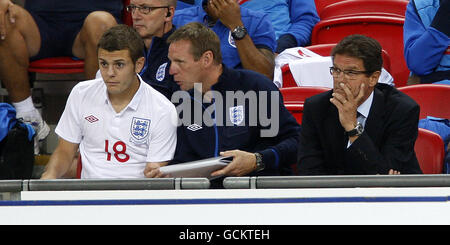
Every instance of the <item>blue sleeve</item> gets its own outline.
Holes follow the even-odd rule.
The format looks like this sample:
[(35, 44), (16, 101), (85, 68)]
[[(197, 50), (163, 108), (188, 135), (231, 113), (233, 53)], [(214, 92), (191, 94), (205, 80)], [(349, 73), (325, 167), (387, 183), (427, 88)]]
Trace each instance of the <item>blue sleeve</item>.
[(244, 22), (245, 27), (246, 27), (251, 38), (256, 47), (265, 47), (275, 53), (276, 44), (276, 40), (275, 33), (273, 26), (269, 17), (267, 14), (257, 15), (244, 15), (242, 11), (245, 8), (241, 8), (242, 17), (242, 21)]
[(408, 68), (414, 73), (418, 75), (426, 75), (431, 73), (438, 65), (450, 42), (449, 37), (445, 34), (432, 27), (425, 28), (417, 13), (413, 1), (409, 2), (405, 15), (404, 32), (404, 55)]
[(176, 10), (180, 10), (186, 8), (192, 7), (195, 6), (195, 2), (193, 0), (191, 1), (183, 1), (179, 0), (177, 1)]
[(201, 11), (200, 11), (198, 6), (193, 6), (195, 7), (185, 8), (175, 11), (175, 13), (172, 21), (173, 25), (177, 28), (179, 28), (184, 25), (191, 22), (203, 22), (203, 15), (200, 14)]
[[(315, 25), (320, 19), (317, 13), (314, 0), (288, 0), (289, 4), (291, 22), (292, 24), (286, 33), (281, 35), (279, 39), (282, 39), (283, 35), (292, 35), (297, 42), (297, 46), (301, 46), (303, 47), (309, 45), (312, 31)], [(282, 42), (277, 45), (281, 46), (278, 49), (282, 47), (284, 43)], [(283, 50), (286, 48), (291, 48), (286, 46)]]

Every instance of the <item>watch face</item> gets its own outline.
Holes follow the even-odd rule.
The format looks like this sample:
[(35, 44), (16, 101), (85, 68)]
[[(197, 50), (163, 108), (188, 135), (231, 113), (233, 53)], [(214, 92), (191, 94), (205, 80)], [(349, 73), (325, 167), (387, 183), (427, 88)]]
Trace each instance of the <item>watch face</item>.
[(232, 31), (232, 35), (234, 39), (239, 40), (244, 38), (247, 33), (245, 28), (240, 26), (236, 28)]
[(357, 132), (357, 135), (361, 135), (363, 132), (363, 128), (361, 124), (358, 124), (356, 128)]
[(235, 31), (235, 37), (239, 39), (243, 38), (244, 34), (244, 32), (240, 30), (239, 29), (236, 33)]

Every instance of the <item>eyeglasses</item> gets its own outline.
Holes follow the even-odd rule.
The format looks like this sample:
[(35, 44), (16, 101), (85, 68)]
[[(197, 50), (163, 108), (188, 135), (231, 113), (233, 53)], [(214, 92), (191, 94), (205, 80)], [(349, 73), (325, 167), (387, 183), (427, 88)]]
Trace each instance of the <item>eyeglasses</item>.
[(344, 73), (344, 76), (348, 79), (355, 79), (356, 77), (357, 76), (361, 74), (370, 74), (373, 72), (367, 71), (347, 70), (342, 70), (338, 68), (334, 67), (330, 67), (330, 73), (333, 77), (337, 77), (342, 73)]
[(168, 8), (169, 10), (169, 6), (156, 6), (152, 7), (148, 6), (144, 6), (128, 5), (126, 8), (127, 12), (134, 13), (137, 8), (141, 14), (148, 14), (154, 10), (156, 9), (163, 8)]

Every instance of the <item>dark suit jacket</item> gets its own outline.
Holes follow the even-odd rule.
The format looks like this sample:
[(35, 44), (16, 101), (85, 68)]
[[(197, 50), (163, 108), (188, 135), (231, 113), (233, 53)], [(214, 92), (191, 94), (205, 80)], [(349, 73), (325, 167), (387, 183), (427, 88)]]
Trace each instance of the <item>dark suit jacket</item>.
[(382, 174), (387, 174), (390, 169), (398, 170), (403, 174), (415, 174), (422, 173), (414, 151), (414, 144), (418, 134), (419, 107), (416, 102), (406, 95), (391, 86), (383, 84), (377, 84), (374, 90), (374, 96), (371, 108), (365, 125), (363, 134), (347, 149), (348, 138), (339, 120), (337, 108), (330, 101), (332, 90), (312, 97), (305, 101), (299, 149), (299, 157), (298, 170), (300, 175)]

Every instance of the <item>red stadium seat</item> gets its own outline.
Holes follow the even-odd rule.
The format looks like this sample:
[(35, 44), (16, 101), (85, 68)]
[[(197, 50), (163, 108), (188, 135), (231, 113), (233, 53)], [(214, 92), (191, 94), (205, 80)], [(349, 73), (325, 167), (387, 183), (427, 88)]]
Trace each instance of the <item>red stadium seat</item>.
[(360, 15), (376, 15), (387, 16), (400, 17), (404, 18), (405, 16), (406, 8), (409, 1), (405, 0), (346, 0), (344, 1), (340, 1), (329, 5), (323, 8), (323, 9), (320, 13), (320, 19), (322, 20), (334, 18), (338, 17)]
[(414, 149), (421, 168), (424, 174), (443, 174), (444, 157), (445, 153), (444, 147), (444, 143), (440, 135), (427, 129), (419, 128), (417, 141), (416, 140)]
[(28, 70), (29, 72), (42, 73), (62, 74), (81, 73), (84, 71), (84, 61), (70, 57), (49, 57), (51, 58), (46, 58), (30, 62)]
[(397, 87), (405, 86), (410, 73), (407, 67), (403, 54), (403, 28), (404, 18), (387, 16), (350, 16), (323, 20), (319, 21), (314, 28), (312, 33), (311, 42), (312, 45), (321, 44), (337, 43), (345, 37), (352, 34), (362, 34), (376, 39), (389, 54), (391, 63), (391, 74)]
[(408, 95), (418, 103), (420, 107), (420, 119), (426, 118), (428, 116), (450, 119), (450, 85), (432, 84), (418, 84), (414, 85), (405, 86), (398, 89)]
[(322, 56), (330, 56), (332, 49), (335, 47), (336, 43), (329, 43), (327, 44), (320, 44), (307, 46), (304, 48), (306, 48), (311, 51)]
[(315, 3), (317, 12), (319, 15), (320, 16), (322, 10), (329, 5), (337, 2), (344, 1), (342, 0), (315, 0)]
[[(321, 44), (313, 45), (305, 47), (306, 48), (313, 52), (322, 56), (330, 56), (332, 50), (336, 44), (336, 43), (328, 44)], [(390, 74), (391, 70), (391, 64), (390, 57), (387, 51), (383, 49), (382, 52), (383, 64), (383, 66)]]
[[(75, 59), (71, 57), (52, 57), (50, 58), (45, 58), (37, 60), (30, 62), (28, 71), (34, 73), (42, 73), (59, 74), (63, 74), (84, 73), (84, 60)], [(131, 14), (126, 11), (125, 8), (130, 2), (130, 0), (123, 0), (123, 4), (124, 6), (122, 19), (124, 23), (128, 25), (132, 25)]]
[(283, 97), (284, 105), (288, 110), (296, 119), (299, 124), (302, 122), (303, 108), (304, 101), (308, 98), (312, 96), (320, 93), (325, 92), (330, 90), (330, 88), (322, 87), (314, 87), (302, 86), (300, 87), (281, 88), (280, 91)]

